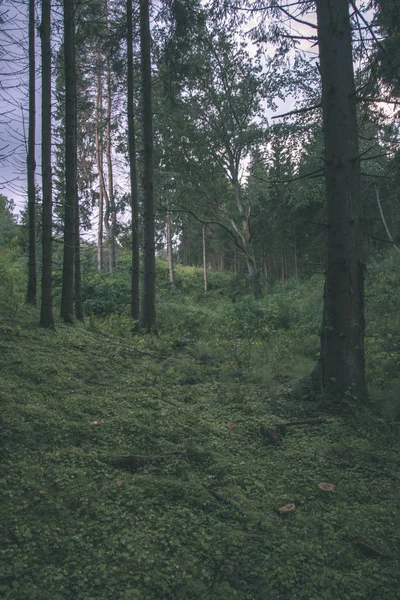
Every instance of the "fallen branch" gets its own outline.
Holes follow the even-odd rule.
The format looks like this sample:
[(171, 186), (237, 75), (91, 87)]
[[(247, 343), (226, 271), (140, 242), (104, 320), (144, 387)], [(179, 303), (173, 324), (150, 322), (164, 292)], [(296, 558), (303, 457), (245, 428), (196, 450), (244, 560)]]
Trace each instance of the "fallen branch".
[(364, 555), (370, 558), (382, 557), (385, 556), (382, 552), (360, 540), (356, 539), (352, 541), (361, 551)]
[(134, 471), (147, 465), (158, 461), (166, 458), (181, 457), (188, 456), (188, 452), (184, 451), (185, 452), (173, 452), (165, 454), (159, 455), (119, 455), (113, 456), (109, 459), (112, 465), (118, 468), (125, 468)]
[(311, 425), (315, 425), (328, 423), (333, 421), (335, 418), (329, 418), (319, 417), (321, 418), (304, 419), (306, 420), (294, 421), (286, 422), (277, 424), (274, 428), (265, 426), (263, 423), (260, 427), (260, 433), (264, 439), (268, 440), (268, 442), (272, 444), (276, 444), (279, 440), (279, 436), (285, 434), (286, 428), (292, 426)]
[(281, 423), (277, 426), (279, 427), (283, 427), (294, 426), (310, 424), (312, 425), (317, 424), (322, 424), (331, 422), (335, 420), (333, 417), (329, 418), (319, 417), (321, 418), (316, 418), (308, 419), (297, 421), (293, 421)]

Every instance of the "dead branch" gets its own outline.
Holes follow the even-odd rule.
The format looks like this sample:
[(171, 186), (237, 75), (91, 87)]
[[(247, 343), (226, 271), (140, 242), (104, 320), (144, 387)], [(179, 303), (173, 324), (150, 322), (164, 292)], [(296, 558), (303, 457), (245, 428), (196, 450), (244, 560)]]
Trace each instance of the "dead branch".
[(293, 115), (297, 114), (301, 114), (312, 111), (318, 109), (322, 107), (322, 103), (317, 103), (319, 104), (311, 105), (311, 106), (293, 110), (286, 113), (281, 114), (273, 116), (272, 115), (272, 119), (275, 119)]

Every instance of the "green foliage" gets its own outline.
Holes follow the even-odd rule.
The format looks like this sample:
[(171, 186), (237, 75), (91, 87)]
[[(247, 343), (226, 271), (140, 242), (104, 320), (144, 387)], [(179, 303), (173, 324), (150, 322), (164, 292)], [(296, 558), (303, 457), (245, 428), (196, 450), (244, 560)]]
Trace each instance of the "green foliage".
[(398, 391), (400, 384), (400, 290), (399, 279), (400, 259), (398, 255), (393, 254), (382, 259), (373, 261), (368, 268), (368, 284), (366, 300), (366, 321), (367, 325), (365, 345), (368, 377), (372, 395), (381, 407), (384, 415), (395, 429), (400, 432), (400, 402), (398, 396)]
[[(138, 336), (129, 317), (129, 261), (122, 256), (115, 276), (86, 272), (85, 302), (90, 314), (85, 326), (68, 327), (59, 322), (54, 333), (37, 328), (38, 312), (23, 304), (25, 260), (8, 247), (0, 256), (0, 275), (9, 287), (1, 287), (2, 311), (0, 338), (2, 386), (2, 479), (0, 516), (2, 532), (0, 593), (11, 600), (121, 598), (142, 600), (229, 600), (300, 599), (375, 598), (379, 600), (397, 600), (399, 584), (400, 523), (397, 512), (400, 445), (398, 386), (399, 322), (398, 258), (394, 255), (369, 265), (367, 293), (367, 362), (370, 387), (379, 411), (360, 410), (350, 418), (338, 418), (327, 425), (290, 427), (276, 445), (268, 445), (258, 432), (261, 426), (320, 415), (320, 408), (309, 399), (292, 396), (298, 382), (311, 371), (318, 353), (322, 300), (322, 277), (275, 286), (259, 302), (240, 293), (231, 298), (235, 277), (215, 272), (214, 289), (204, 297), (200, 269), (177, 268), (177, 290), (170, 290), (165, 262), (157, 261), (159, 336)], [(112, 466), (111, 456), (128, 454), (153, 457), (134, 472)], [(292, 501), (297, 508), (286, 520), (278, 516), (277, 508)], [(336, 491), (328, 495), (317, 489), (320, 482), (334, 482)], [(368, 555), (368, 546), (383, 554)]]
[(12, 211), (13, 211), (14, 205), (13, 201), (8, 199), (5, 195), (0, 194), (0, 247), (10, 244), (10, 242), (16, 238), (18, 233), (18, 227)]
[[(112, 336), (80, 326), (71, 329), (58, 322), (56, 333), (37, 329), (37, 313), (25, 308), (17, 322), (1, 330), (2, 368), (2, 396), (3, 464), (0, 512), (3, 536), (0, 588), (4, 598), (16, 600), (116, 598), (204, 600), (258, 599), (271, 598), (278, 600), (356, 598), (396, 599), (399, 584), (398, 557), (400, 524), (395, 508), (399, 463), (398, 441), (382, 422), (366, 414), (354, 422), (339, 419), (326, 425), (290, 428), (277, 446), (266, 445), (258, 432), (261, 423), (276, 424), (283, 420), (316, 414), (310, 401), (292, 404), (279, 385), (272, 397), (261, 383), (224, 378), (225, 359), (220, 352), (217, 366), (195, 360), (192, 345), (172, 349), (166, 337), (117, 336), (116, 323), (124, 324), (124, 317), (115, 316)], [(260, 304), (246, 305), (232, 305), (226, 319), (249, 340), (256, 338), (258, 325), (268, 322)], [(133, 472), (112, 466), (110, 456), (123, 454), (152, 456), (151, 462)], [(269, 335), (270, 353), (278, 335), (283, 343), (290, 344), (290, 331), (284, 327)], [(360, 539), (385, 555), (372, 558), (364, 555), (356, 541)], [(277, 516), (278, 507), (294, 501), (296, 510), (287, 520)], [(317, 485), (325, 480), (337, 485), (333, 494), (321, 494)]]
[(114, 314), (120, 314), (126, 312), (129, 305), (129, 295), (130, 291), (129, 284), (129, 280), (124, 280), (120, 278), (115, 279), (111, 274), (104, 274), (96, 273), (96, 275), (92, 276), (89, 281), (85, 281), (82, 287), (82, 293), (84, 300), (84, 310), (86, 314), (103, 317)]

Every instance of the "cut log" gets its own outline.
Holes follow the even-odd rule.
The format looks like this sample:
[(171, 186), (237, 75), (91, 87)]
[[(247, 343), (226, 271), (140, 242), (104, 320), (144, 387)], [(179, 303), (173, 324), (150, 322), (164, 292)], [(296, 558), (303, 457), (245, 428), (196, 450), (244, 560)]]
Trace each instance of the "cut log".
[(333, 418), (327, 418), (319, 417), (321, 418), (304, 419), (306, 420), (294, 421), (286, 422), (275, 425), (274, 428), (265, 426), (263, 423), (260, 427), (260, 432), (263, 438), (265, 438), (270, 444), (275, 444), (279, 441), (279, 437), (286, 433), (286, 428), (290, 426), (312, 425), (323, 424), (331, 422), (335, 419)]
[(277, 432), (272, 428), (270, 428), (264, 425), (260, 425), (260, 433), (264, 439), (266, 439), (269, 443), (274, 444), (276, 444), (279, 440), (279, 436)]

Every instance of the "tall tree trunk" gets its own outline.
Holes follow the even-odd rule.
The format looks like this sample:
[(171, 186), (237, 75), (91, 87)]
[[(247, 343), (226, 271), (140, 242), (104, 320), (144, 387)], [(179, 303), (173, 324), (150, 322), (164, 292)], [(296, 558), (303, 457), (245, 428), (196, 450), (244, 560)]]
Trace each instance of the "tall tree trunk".
[(74, 0), (64, 0), (64, 57), (65, 79), (65, 189), (64, 222), (63, 266), (62, 279), (61, 309), (60, 314), (64, 321), (70, 323), (74, 322), (74, 267), (75, 245), (75, 214), (77, 183), (77, 159), (76, 136), (76, 83), (75, 60), (75, 29)]
[(248, 272), (250, 278), (253, 298), (257, 299), (261, 297), (261, 288), (260, 275), (255, 258), (251, 240), (250, 224), (249, 223), (250, 211), (246, 211), (241, 198), (240, 186), (235, 168), (232, 161), (230, 172), (234, 189), (236, 204), (242, 220), (242, 228), (238, 227), (232, 218), (231, 223), (241, 240), (246, 260)]
[(97, 169), (99, 177), (99, 190), (98, 213), (97, 247), (97, 266), (99, 271), (102, 271), (103, 267), (103, 231), (104, 209), (104, 193), (105, 187), (104, 183), (103, 162), (102, 126), (102, 90), (101, 65), (100, 51), (97, 58), (98, 62), (97, 67), (97, 85), (96, 108), (96, 132), (95, 136)]
[(204, 294), (207, 294), (208, 290), (207, 268), (207, 261), (206, 240), (206, 228), (204, 223), (202, 226), (202, 254), (203, 270), (204, 290)]
[(51, 41), (50, 37), (51, 27), (51, 5), (50, 0), (42, 0), (41, 33), (42, 84), (42, 124), (41, 128), (42, 144), (42, 189), (43, 199), (42, 252), (42, 280), (40, 326), (47, 328), (54, 328), (52, 292), (52, 181), (51, 158)]
[(187, 225), (184, 221), (182, 224), (182, 236), (183, 256), (183, 266), (187, 266), (188, 264), (188, 240), (187, 229)]
[(35, 170), (36, 166), (35, 157), (35, 132), (36, 116), (35, 95), (36, 91), (35, 80), (35, 0), (29, 0), (29, 22), (28, 26), (29, 48), (29, 119), (28, 142), (27, 165), (28, 216), (28, 280), (26, 302), (36, 306), (36, 291), (37, 287), (36, 272), (36, 215), (35, 182)]
[(297, 250), (297, 243), (296, 234), (296, 230), (294, 227), (293, 241), (294, 239), (294, 266), (295, 278), (297, 282), (299, 279), (298, 259)]
[(390, 231), (385, 218), (382, 207), (379, 194), (379, 187), (375, 186), (376, 197), (377, 203), (382, 221), (385, 228), (386, 233), (390, 242), (391, 242), (398, 253), (400, 253), (400, 251), (398, 247), (394, 242)]
[(322, 86), (323, 130), (324, 135), (328, 233), (327, 268), (324, 293), (324, 311), (321, 337), (320, 380), (323, 389), (339, 399), (348, 389), (359, 398), (366, 395), (364, 352), (364, 264), (363, 221), (360, 188), (360, 165), (358, 141), (356, 107), (356, 95), (353, 68), (351, 30), (348, 0), (317, 0), (318, 38)]
[[(108, 229), (109, 265), (109, 270), (112, 274), (115, 270), (116, 262), (116, 251), (115, 247), (116, 229), (116, 213), (114, 193), (112, 154), (111, 121), (112, 117), (112, 98), (111, 75), (111, 70), (110, 49), (107, 50), (106, 65), (107, 97), (106, 135), (106, 152), (108, 176), (108, 209), (107, 214), (109, 225)], [(109, 36), (109, 26), (108, 7), (106, 1), (106, 23), (107, 33)]]
[(155, 251), (155, 230), (153, 143), (152, 83), (151, 76), (151, 39), (149, 21), (149, 0), (140, 0), (140, 30), (141, 64), (142, 108), (143, 143), (143, 268), (142, 307), (140, 322), (141, 329), (149, 331), (156, 331), (156, 286)]
[(285, 281), (288, 281), (289, 277), (288, 259), (288, 256), (287, 251), (285, 248), (284, 254), (284, 258), (285, 276)]
[(175, 288), (174, 271), (173, 255), (172, 234), (172, 221), (171, 214), (169, 211), (167, 214), (166, 232), (167, 250), (167, 258), (169, 274), (169, 279), (171, 288)]
[(127, 104), (128, 126), (129, 157), (130, 175), (131, 202), (132, 230), (132, 240), (131, 244), (132, 260), (131, 283), (131, 317), (135, 322), (139, 322), (140, 306), (139, 288), (140, 270), (139, 239), (139, 219), (138, 196), (137, 166), (136, 161), (136, 146), (134, 116), (134, 92), (133, 53), (133, 27), (132, 0), (127, 0), (126, 15), (127, 13)]
[(75, 310), (75, 315), (78, 320), (84, 322), (84, 317), (82, 299), (81, 270), (80, 234), (80, 210), (78, 193), (76, 192), (75, 221), (75, 244), (74, 267), (74, 288)]

